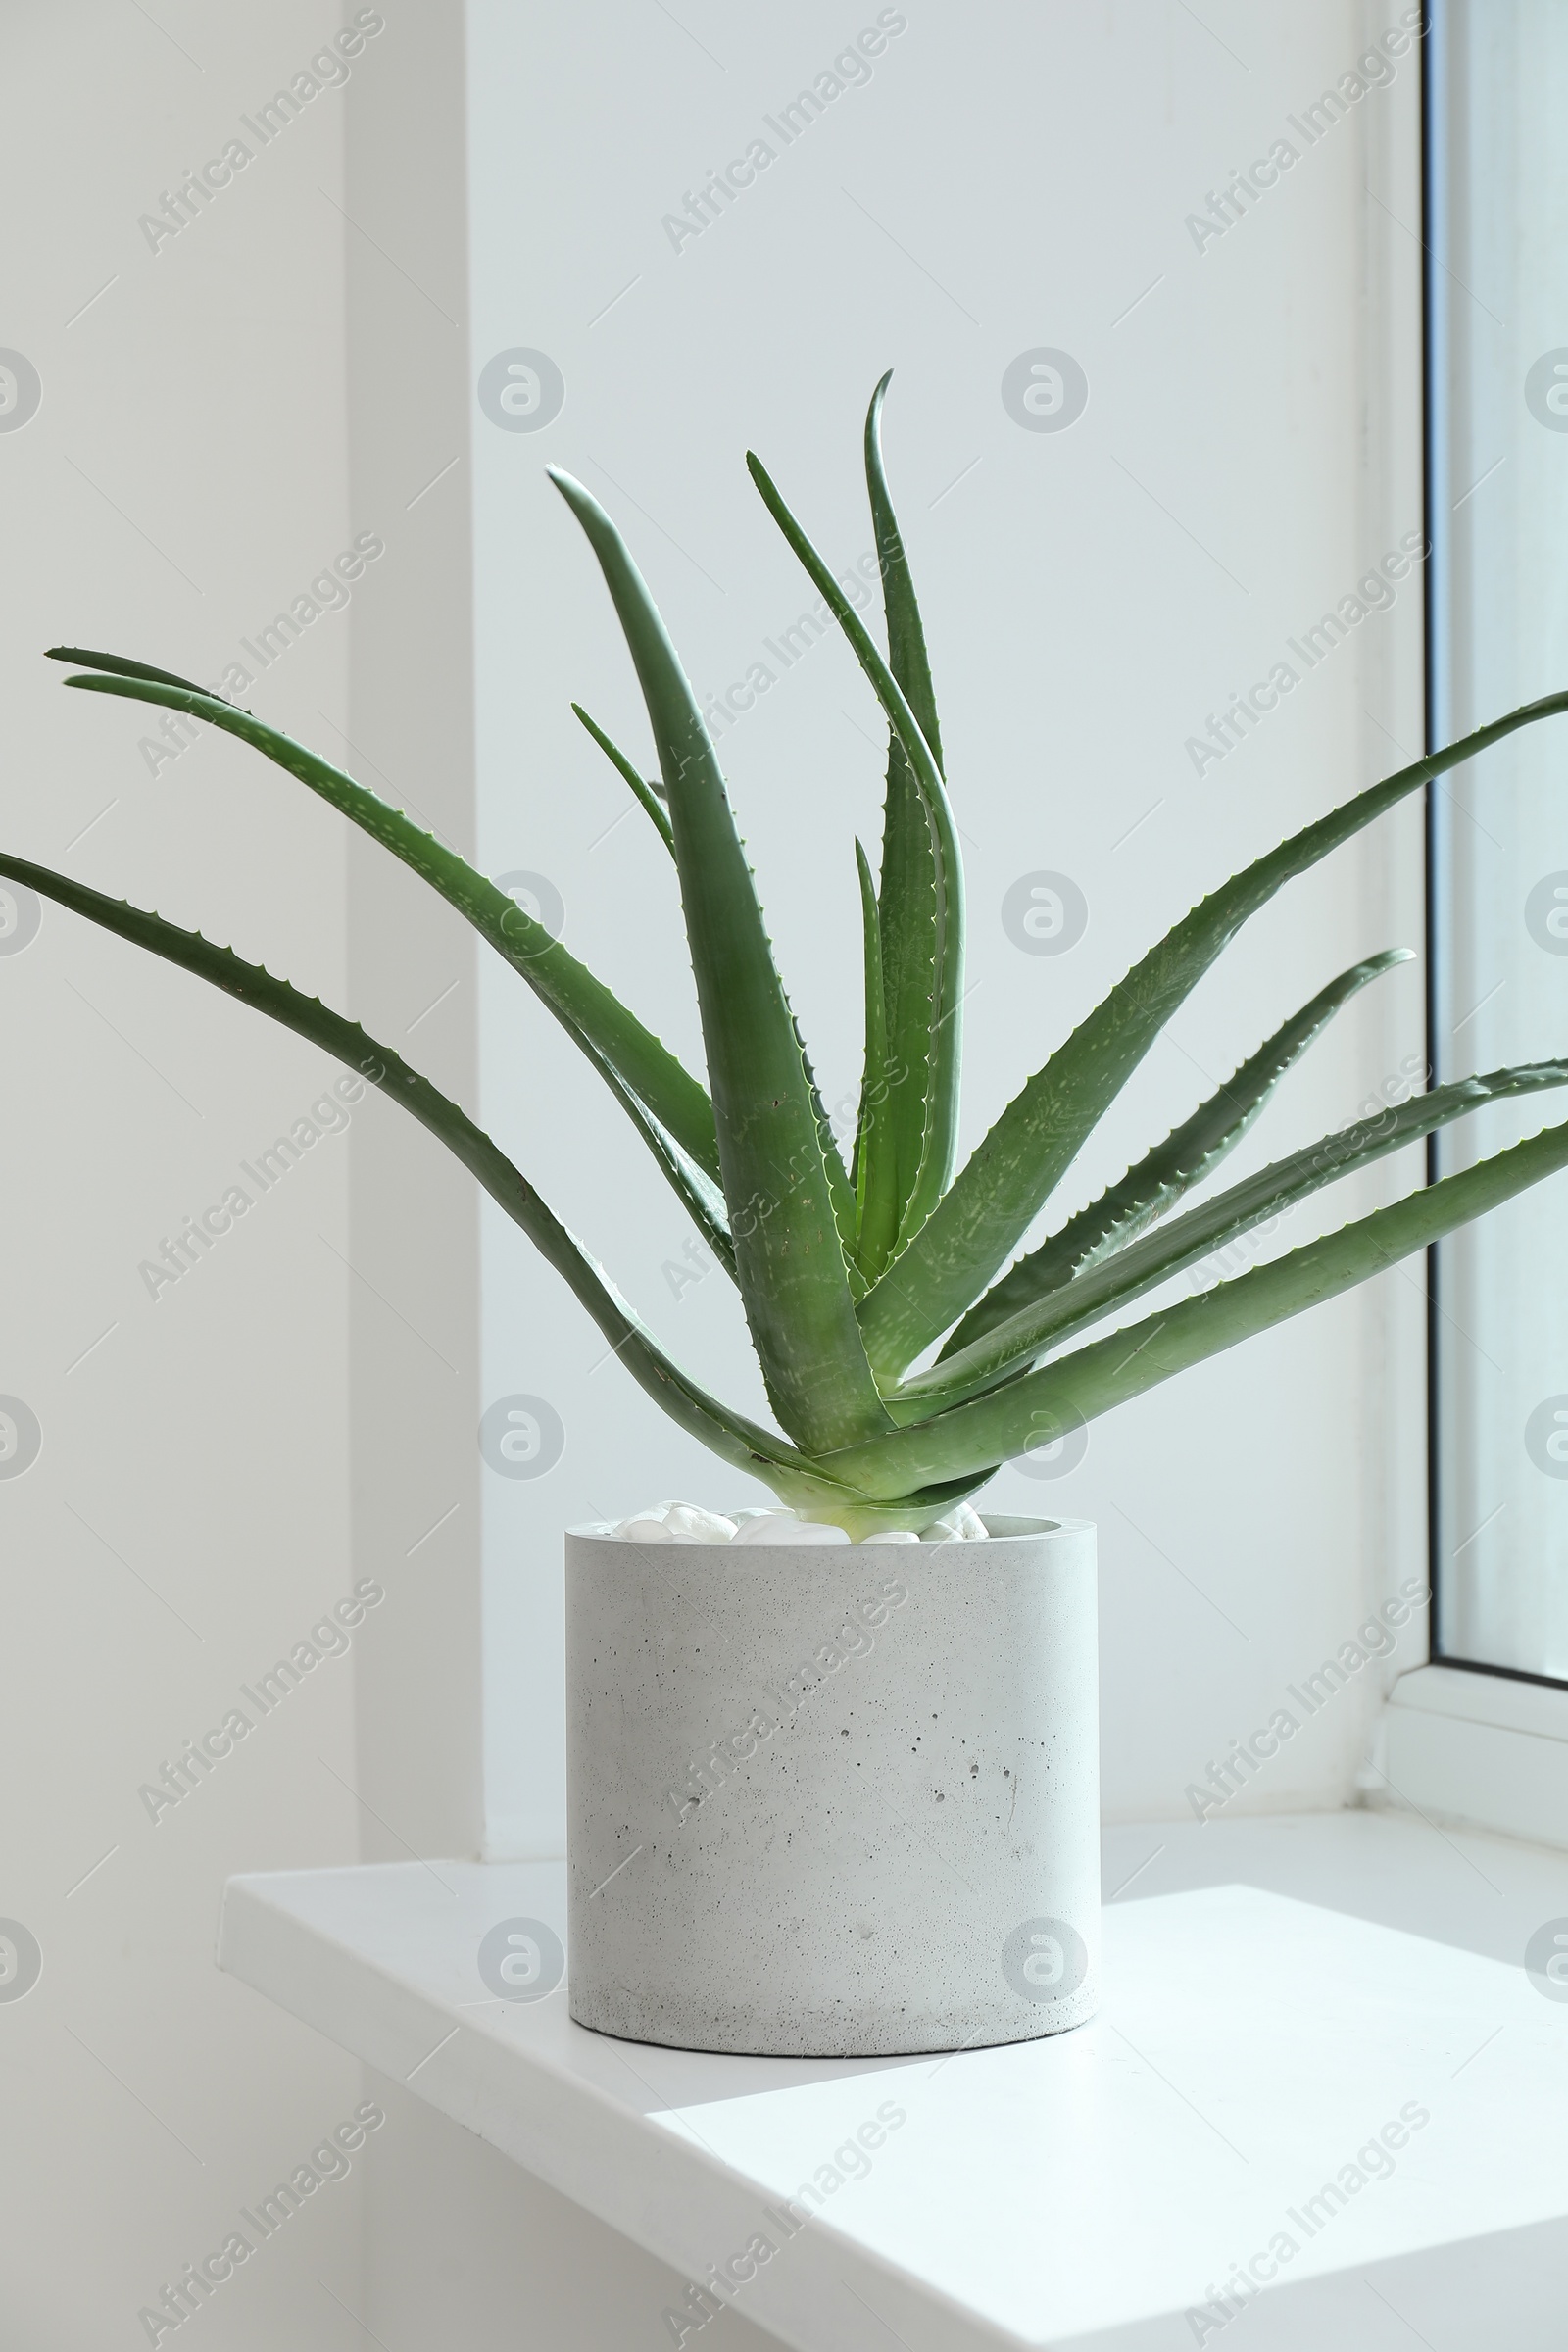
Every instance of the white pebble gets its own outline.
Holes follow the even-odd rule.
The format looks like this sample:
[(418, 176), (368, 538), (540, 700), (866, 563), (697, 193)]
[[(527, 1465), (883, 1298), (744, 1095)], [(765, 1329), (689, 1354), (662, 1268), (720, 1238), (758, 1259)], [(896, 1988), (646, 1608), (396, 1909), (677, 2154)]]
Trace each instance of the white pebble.
[(777, 1546), (789, 1544), (848, 1544), (850, 1538), (843, 1528), (799, 1519), (792, 1511), (760, 1512), (745, 1521), (733, 1539), (737, 1544)]
[[(793, 1510), (745, 1505), (725, 1514), (679, 1500), (662, 1500), (613, 1525), (606, 1524), (604, 1533), (628, 1541), (650, 1543), (738, 1544), (769, 1546), (839, 1544), (851, 1542), (844, 1528), (801, 1519)], [(979, 1514), (967, 1503), (957, 1505), (918, 1536), (906, 1529), (884, 1529), (859, 1540), (862, 1545), (985, 1540), (988, 1532)]]
[(675, 1502), (668, 1508), (664, 1523), (671, 1539), (712, 1544), (729, 1543), (736, 1537), (736, 1523), (730, 1518), (689, 1503)]
[(960, 1503), (922, 1533), (920, 1541), (928, 1543), (947, 1541), (983, 1541), (987, 1539), (987, 1529), (979, 1514), (968, 1503)]
[(702, 1507), (677, 1500), (662, 1500), (613, 1526), (609, 1532), (625, 1540), (644, 1542), (694, 1542), (715, 1544), (731, 1542), (735, 1534), (735, 1521)]

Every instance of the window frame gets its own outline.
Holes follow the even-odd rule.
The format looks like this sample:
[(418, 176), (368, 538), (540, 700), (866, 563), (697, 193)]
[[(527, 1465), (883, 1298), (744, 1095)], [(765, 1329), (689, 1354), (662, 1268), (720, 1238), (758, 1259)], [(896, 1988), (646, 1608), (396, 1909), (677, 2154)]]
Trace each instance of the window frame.
[[(1397, 1678), (1384, 1711), (1379, 1741), (1389, 1786), (1402, 1802), (1425, 1812), (1494, 1828), (1542, 1843), (1568, 1847), (1568, 1679), (1446, 1653), (1444, 1642), (1446, 1568), (1443, 1478), (1442, 1249), (1434, 1244), (1426, 1250), (1426, 1486), (1429, 1602), (1429, 1659)], [(1446, 0), (1428, 0), (1421, 65), (1422, 400), (1424, 527), (1429, 547), (1424, 622), (1426, 740), (1431, 748), (1439, 739), (1439, 690), (1447, 556), (1438, 540), (1436, 463), (1442, 432), (1443, 378), (1438, 363), (1436, 288), (1440, 151), (1436, 118)], [(1446, 881), (1436, 790), (1429, 785), (1424, 796), (1427, 1066), (1435, 1069)], [(1439, 1177), (1438, 1138), (1426, 1140), (1426, 1182)]]

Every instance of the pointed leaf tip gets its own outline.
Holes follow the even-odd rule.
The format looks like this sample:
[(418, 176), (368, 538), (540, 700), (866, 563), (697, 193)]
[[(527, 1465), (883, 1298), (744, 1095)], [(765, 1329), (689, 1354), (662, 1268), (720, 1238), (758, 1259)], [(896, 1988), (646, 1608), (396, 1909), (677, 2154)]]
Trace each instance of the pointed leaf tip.
[[(79, 664), (107, 676), (165, 685), (208, 698), (208, 690), (186, 677), (126, 658), (83, 648), (54, 647), (45, 650), (45, 659)], [(64, 682), (68, 685), (81, 685), (95, 681), (73, 677)]]
[(575, 1039), (586, 1038), (638, 1101), (716, 1185), (720, 1170), (710, 1103), (704, 1090), (625, 1006), (516, 903), (453, 851), (347, 774), (260, 720), (195, 687), (107, 656), (89, 656), (107, 674), (67, 679), (67, 685), (187, 711), (249, 744), (332, 805), (444, 896), (522, 977)]
[(843, 1226), (854, 1218), (847, 1187), (778, 972), (715, 749), (650, 591), (612, 521), (587, 493), (557, 478), (582, 524), (615, 609), (636, 670), (668, 794), (675, 854), (716, 1118), (717, 1152), (736, 1243), (736, 1272), (770, 1399), (785, 1429), (814, 1451), (891, 1427), (874, 1387), (856, 1320)]

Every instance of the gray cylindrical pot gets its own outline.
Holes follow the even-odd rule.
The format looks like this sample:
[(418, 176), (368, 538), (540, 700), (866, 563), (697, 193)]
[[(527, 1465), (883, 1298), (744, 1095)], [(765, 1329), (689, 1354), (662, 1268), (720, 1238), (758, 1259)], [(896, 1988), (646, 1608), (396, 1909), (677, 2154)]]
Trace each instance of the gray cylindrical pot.
[(570, 2009), (581, 2025), (641, 2041), (740, 2053), (850, 2057), (953, 2049), (1048, 2035), (1086, 2021), (1098, 2007), (1099, 1886), (1097, 1626), (1093, 1526), (991, 1517), (987, 1543), (780, 1546), (637, 1543), (579, 1529), (566, 1536)]

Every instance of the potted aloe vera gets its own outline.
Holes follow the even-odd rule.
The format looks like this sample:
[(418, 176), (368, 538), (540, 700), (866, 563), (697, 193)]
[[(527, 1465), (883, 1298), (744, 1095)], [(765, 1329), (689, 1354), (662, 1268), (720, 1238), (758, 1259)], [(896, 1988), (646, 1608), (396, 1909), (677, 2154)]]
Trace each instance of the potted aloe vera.
[(1438, 1088), (1183, 1206), (1252, 1125), (1280, 1079), (1351, 997), (1403, 953), (1379, 955), (1332, 979), (1182, 1125), (1095, 1201), (1017, 1255), (1085, 1144), (1174, 1013), (1238, 930), (1283, 887), (1403, 798), (1519, 727), (1568, 708), (1568, 693), (1542, 699), (1360, 793), (1221, 886), (1175, 926), (1028, 1080), (961, 1168), (956, 1164), (965, 934), (960, 860), (922, 625), (880, 458), (881, 384), (872, 400), (863, 444), (887, 622), (879, 648), (757, 459), (748, 462), (764, 503), (847, 637), (887, 721), (889, 749), (879, 878), (857, 843), (863, 924), (865, 1071), (852, 1155), (841, 1155), (781, 981), (718, 758), (645, 583), (611, 519), (576, 480), (553, 473), (600, 566), (638, 675), (658, 759), (657, 784), (581, 712), (675, 864), (701, 1016), (707, 1087), (558, 940), (497, 886), (340, 769), (190, 681), (127, 659), (57, 648), (74, 688), (167, 706), (251, 744), (367, 831), (455, 906), (561, 1022), (624, 1112), (739, 1295), (776, 1428), (736, 1412), (676, 1363), (518, 1169), (458, 1105), (358, 1025), (204, 938), (9, 855), (0, 872), (219, 987), (349, 1063), (440, 1138), (558, 1270), (646, 1393), (726, 1465), (773, 1491), (774, 1513), (671, 1504), (567, 1535), (571, 2007), (581, 2023), (639, 2038), (727, 2050), (859, 2055), (1025, 2038), (1077, 2024), (1097, 2003), (1098, 1883), (1094, 1552), (1091, 1527), (977, 1514), (971, 1502), (998, 1467), (1375, 1273), (1568, 1163), (1567, 1122), (1222, 1285), (1127, 1320), (1136, 1303), (1283, 1208), (1485, 1103), (1568, 1082), (1568, 1061), (1510, 1068)]

